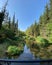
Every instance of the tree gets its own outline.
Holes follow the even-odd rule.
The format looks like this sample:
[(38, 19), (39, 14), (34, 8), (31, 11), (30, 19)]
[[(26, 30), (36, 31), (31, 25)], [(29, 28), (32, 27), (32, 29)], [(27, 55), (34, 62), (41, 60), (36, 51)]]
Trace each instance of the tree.
[(52, 19), (52, 0), (50, 0), (50, 19)]
[(12, 31), (15, 32), (15, 14), (13, 15), (12, 26)]
[(11, 20), (9, 16), (9, 22), (8, 20), (9, 26), (9, 30), (11, 26)]
[(15, 24), (15, 31), (18, 35), (18, 19), (17, 22)]
[(44, 24), (50, 23), (49, 22), (49, 18), (50, 20), (49, 15), (49, 8), (48, 3), (45, 8), (44, 17)]
[(5, 16), (6, 8), (8, 1), (7, 1), (2, 9), (0, 13), (0, 29), (1, 31), (3, 21), (4, 21)]
[(43, 28), (44, 24), (44, 16), (42, 14), (39, 19), (39, 26), (40, 30)]
[(30, 26), (30, 35), (34, 36), (33, 24)]
[(5, 8), (4, 10), (0, 12), (0, 31), (2, 27), (2, 22), (4, 21), (5, 13)]
[(39, 26), (35, 20), (34, 26), (34, 30), (33, 28), (34, 32), (34, 36), (36, 37), (40, 34), (39, 30)]
[(18, 19), (17, 22), (15, 24), (15, 28), (18, 32)]
[(18, 30), (18, 19), (17, 22), (17, 27), (16, 25), (17, 28), (17, 32)]
[(27, 34), (34, 37), (35, 36), (36, 37), (40, 34), (39, 27), (39, 26), (35, 20), (35, 23), (30, 26), (26, 31)]

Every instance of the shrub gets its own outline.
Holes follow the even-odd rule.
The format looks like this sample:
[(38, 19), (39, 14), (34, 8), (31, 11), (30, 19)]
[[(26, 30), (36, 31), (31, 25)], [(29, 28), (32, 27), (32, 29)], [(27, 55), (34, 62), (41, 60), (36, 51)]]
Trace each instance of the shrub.
[(4, 29), (1, 29), (0, 32), (0, 43), (3, 43), (5, 38)]
[(13, 31), (9, 30), (5, 30), (5, 32), (4, 32), (7, 38), (14, 39), (15, 35), (15, 33)]
[(35, 48), (39, 50), (40, 49), (38, 45), (39, 44), (33, 43), (32, 46), (32, 48)]
[(20, 55), (23, 51), (20, 47), (14, 46), (9, 46), (7, 51), (9, 55)]
[(48, 40), (45, 39), (39, 36), (39, 37), (36, 38), (36, 40), (39, 46), (40, 45), (41, 47), (45, 47), (49, 45)]
[(2, 28), (0, 31), (0, 43), (3, 43), (7, 38), (13, 40), (15, 39), (15, 33), (13, 31)]

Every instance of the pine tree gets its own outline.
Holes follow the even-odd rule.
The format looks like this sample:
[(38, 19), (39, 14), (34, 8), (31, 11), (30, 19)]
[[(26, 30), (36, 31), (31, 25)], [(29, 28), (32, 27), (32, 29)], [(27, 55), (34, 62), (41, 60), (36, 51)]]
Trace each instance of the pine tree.
[(8, 20), (9, 26), (9, 30), (11, 26), (11, 20), (9, 16), (9, 22)]
[(52, 0), (50, 0), (50, 19), (52, 19)]
[(34, 36), (34, 25), (32, 24), (30, 28), (30, 35)]
[(18, 31), (18, 19), (17, 22), (15, 24), (15, 30)]
[(4, 10), (0, 12), (0, 30), (2, 28), (2, 24), (3, 22), (5, 17), (5, 13), (6, 9), (4, 9)]
[(39, 27), (36, 21), (35, 20), (34, 26), (34, 30), (33, 28), (34, 32), (34, 36), (37, 37), (39, 34)]
[(44, 20), (44, 16), (42, 14), (39, 19), (39, 26), (41, 30), (43, 26), (45, 21)]
[(4, 21), (6, 11), (6, 7), (8, 2), (8, 0), (7, 1), (2, 9), (0, 13), (0, 29), (1, 31), (3, 21)]
[(49, 15), (49, 8), (48, 3), (45, 8), (44, 17), (44, 24), (50, 23), (49, 22), (49, 18), (50, 20)]
[(17, 24), (16, 28), (17, 26), (17, 32), (18, 30), (18, 19), (16, 24)]
[(12, 26), (12, 31), (15, 32), (15, 14), (13, 15)]

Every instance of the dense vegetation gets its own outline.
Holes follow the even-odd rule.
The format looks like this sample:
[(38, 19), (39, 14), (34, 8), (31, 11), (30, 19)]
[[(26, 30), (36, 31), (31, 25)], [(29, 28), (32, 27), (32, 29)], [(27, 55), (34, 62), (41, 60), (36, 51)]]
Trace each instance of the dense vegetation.
[[(52, 52), (51, 51), (52, 51), (51, 47), (52, 47), (52, 0), (50, 0), (50, 3), (46, 4), (45, 9), (42, 15), (40, 17), (38, 22), (35, 21), (30, 27), (28, 27), (28, 29), (26, 30), (26, 35), (27, 35), (35, 39), (35, 41), (34, 42), (32, 41), (32, 43), (30, 43), (31, 40), (29, 42), (29, 45), (32, 50), (32, 52), (34, 52), (37, 55), (38, 54), (38, 56), (41, 56), (41, 59), (43, 57), (43, 58), (46, 58), (46, 57), (48, 58), (49, 57), (52, 58)], [(49, 52), (47, 48), (49, 48)], [(30, 45), (31, 44), (31, 45)], [(34, 50), (34, 51), (33, 50)], [(36, 52), (35, 52), (36, 51)], [(46, 51), (47, 51), (47, 52)]]
[[(24, 39), (23, 36), (25, 36), (25, 33), (19, 30), (18, 30), (18, 20), (17, 21), (15, 20), (15, 14), (13, 16), (12, 20), (11, 20), (11, 17), (9, 17), (9, 13), (7, 12), (6, 7), (7, 6), (7, 1), (6, 3), (0, 12), (0, 58), (5, 58), (6, 55), (6, 50), (8, 53), (7, 55), (10, 54), (13, 55), (13, 54), (15, 55), (15, 54), (17, 54), (17, 56), (20, 55), (22, 53), (21, 51), (23, 51), (23, 46), (24, 46), (25, 40)], [(9, 48), (10, 52), (8, 51), (8, 46), (10, 49)], [(15, 47), (16, 49), (14, 49)], [(11, 52), (11, 53), (10, 53)]]
[(46, 5), (44, 13), (41, 15), (38, 24), (35, 20), (35, 23), (33, 24), (28, 28), (27, 29), (25, 32), (19, 30), (18, 27), (18, 19), (16, 22), (15, 18), (15, 14), (14, 13), (13, 18), (9, 17), (9, 14), (6, 9), (7, 3), (6, 3), (0, 12), (0, 58), (5, 58), (6, 54), (6, 51), (8, 56), (9, 54), (10, 58), (15, 55), (19, 55), (18, 56), (23, 52), (23, 48), (26, 43), (27, 45), (35, 56), (37, 57), (44, 58), (42, 59), (47, 58), (52, 58), (52, 0), (50, 0), (50, 3)]

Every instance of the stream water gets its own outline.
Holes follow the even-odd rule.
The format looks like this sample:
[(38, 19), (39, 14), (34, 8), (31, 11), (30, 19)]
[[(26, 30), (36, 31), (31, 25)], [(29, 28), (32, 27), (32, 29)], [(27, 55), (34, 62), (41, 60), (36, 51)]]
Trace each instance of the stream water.
[(35, 59), (35, 58), (33, 54), (31, 53), (30, 48), (27, 47), (27, 45), (24, 46), (24, 51), (23, 52), (18, 59), (23, 60), (30, 60), (28, 61), (33, 60)]
[(30, 53), (31, 55), (31, 52), (29, 48), (28, 48), (26, 44), (24, 47), (24, 52), (22, 53)]
[[(35, 56), (32, 54), (30, 50), (27, 46), (26, 44), (24, 47), (24, 51), (19, 57), (17, 60), (20, 61), (18, 60), (23, 61), (31, 61), (35, 60)], [(40, 63), (11, 63), (11, 65), (40, 65)]]

